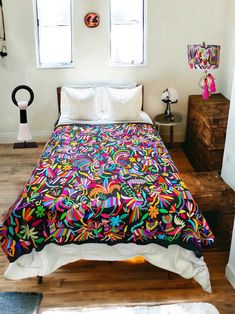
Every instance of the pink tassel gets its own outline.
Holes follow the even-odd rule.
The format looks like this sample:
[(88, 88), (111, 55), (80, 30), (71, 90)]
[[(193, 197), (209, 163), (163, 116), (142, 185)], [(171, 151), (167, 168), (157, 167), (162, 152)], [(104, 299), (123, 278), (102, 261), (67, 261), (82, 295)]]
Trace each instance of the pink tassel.
[(203, 99), (208, 99), (209, 97), (209, 92), (207, 83), (207, 79), (206, 77), (204, 81), (203, 94), (202, 95)]
[(216, 91), (216, 87), (215, 83), (214, 78), (210, 73), (208, 76), (210, 79), (210, 89), (211, 93), (217, 92)]

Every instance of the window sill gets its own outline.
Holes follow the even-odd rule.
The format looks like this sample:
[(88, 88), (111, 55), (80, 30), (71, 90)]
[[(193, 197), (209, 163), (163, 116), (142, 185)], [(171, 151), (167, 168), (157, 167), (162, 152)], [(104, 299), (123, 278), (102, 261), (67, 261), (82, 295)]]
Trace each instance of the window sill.
[(118, 66), (125, 67), (138, 67), (147, 66), (147, 62), (139, 63), (114, 63), (110, 62), (109, 65), (112, 66), (117, 67), (115, 66), (120, 67)]
[(74, 67), (74, 63), (69, 63), (71, 64), (48, 64), (42, 65), (38, 64), (37, 67), (39, 69), (57, 69), (72, 68)]

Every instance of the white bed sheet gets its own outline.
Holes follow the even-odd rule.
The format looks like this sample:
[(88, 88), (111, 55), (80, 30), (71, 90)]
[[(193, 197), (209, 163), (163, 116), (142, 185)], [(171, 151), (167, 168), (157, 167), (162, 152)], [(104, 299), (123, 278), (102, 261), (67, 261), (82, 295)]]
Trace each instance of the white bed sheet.
[[(14, 262), (9, 264), (4, 276), (9, 279), (16, 280), (31, 277), (48, 275), (63, 265), (83, 259), (88, 260), (104, 260), (113, 261), (124, 260), (138, 256), (143, 256), (147, 261), (156, 266), (178, 274), (186, 279), (193, 278), (200, 284), (205, 291), (211, 292), (211, 286), (208, 268), (203, 258), (197, 258), (193, 252), (176, 245), (171, 245), (167, 249), (157, 244), (140, 245), (132, 244), (117, 244), (113, 246), (109, 246), (106, 244), (93, 244), (89, 243), (79, 245), (71, 244), (63, 246), (52, 244), (47, 245), (42, 251), (38, 252), (34, 250), (29, 254), (23, 255)], [(57, 125), (78, 123), (87, 124), (99, 124), (121, 122), (128, 122), (153, 123), (147, 113), (142, 111), (136, 121), (111, 121), (104, 118), (97, 121), (82, 121), (69, 119), (66, 113), (61, 114), (60, 118)]]
[(87, 260), (96, 260), (111, 261), (126, 260), (138, 256), (143, 256), (147, 261), (156, 266), (176, 273), (186, 279), (193, 278), (200, 284), (205, 291), (211, 292), (211, 287), (208, 269), (204, 260), (203, 257), (197, 258), (193, 252), (176, 245), (172, 245), (167, 248), (165, 248), (157, 244), (140, 245), (132, 244), (117, 244), (113, 246), (109, 246), (106, 244), (95, 244), (89, 243), (80, 245), (72, 244), (62, 246), (51, 244), (47, 245), (42, 251), (38, 252), (34, 250), (29, 254), (24, 255), (17, 259), (14, 263), (10, 263), (4, 275), (6, 278), (14, 280), (37, 276), (43, 276), (48, 275), (60, 267), (69, 263), (77, 261), (82, 259)]
[(60, 117), (58, 121), (57, 125), (70, 124), (98, 124), (117, 123), (126, 123), (130, 122), (137, 123), (148, 123), (153, 124), (152, 120), (151, 119), (147, 113), (143, 111), (142, 110), (139, 114), (139, 115), (136, 120), (124, 120), (118, 121), (112, 120), (108, 120), (104, 114), (100, 120), (93, 120), (95, 121), (89, 120), (75, 120), (69, 119), (69, 113), (61, 113)]

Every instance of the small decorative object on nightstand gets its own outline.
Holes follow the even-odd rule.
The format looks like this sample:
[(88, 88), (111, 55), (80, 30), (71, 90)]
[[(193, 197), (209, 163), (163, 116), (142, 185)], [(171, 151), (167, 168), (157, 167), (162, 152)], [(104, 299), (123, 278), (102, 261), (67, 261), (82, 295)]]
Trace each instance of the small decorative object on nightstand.
[(171, 104), (174, 104), (178, 102), (178, 93), (176, 89), (172, 88), (166, 88), (163, 92), (161, 96), (161, 98), (162, 102), (166, 103), (166, 107), (164, 115), (165, 116), (165, 120), (169, 122), (173, 122), (174, 120), (174, 115), (171, 111)]
[(157, 115), (154, 119), (154, 123), (157, 127), (160, 132), (160, 126), (165, 126), (170, 127), (170, 147), (172, 147), (174, 142), (174, 126), (180, 124), (182, 121), (183, 120), (181, 115), (178, 113), (173, 113), (174, 120), (172, 121), (167, 120), (165, 114), (161, 114)]

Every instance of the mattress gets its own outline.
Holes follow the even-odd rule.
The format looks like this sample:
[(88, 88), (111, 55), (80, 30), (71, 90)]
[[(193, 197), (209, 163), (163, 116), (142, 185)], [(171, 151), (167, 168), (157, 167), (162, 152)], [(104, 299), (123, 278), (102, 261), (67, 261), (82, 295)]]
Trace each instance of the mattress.
[(138, 117), (134, 120), (117, 120), (109, 120), (105, 114), (102, 115), (101, 119), (97, 120), (73, 120), (69, 118), (69, 113), (61, 113), (61, 114), (57, 123), (57, 125), (74, 124), (99, 124), (118, 123), (131, 123), (129, 122), (136, 123), (142, 123), (144, 122), (152, 124), (153, 123), (151, 119), (147, 113), (143, 111), (140, 111)]
[(36, 276), (45, 276), (66, 264), (80, 259), (97, 260), (123, 260), (141, 255), (149, 262), (156, 266), (176, 273), (185, 278), (194, 278), (204, 290), (210, 292), (211, 288), (208, 269), (201, 252), (202, 247), (211, 247), (214, 242), (214, 237), (206, 221), (179, 174), (155, 127), (146, 113), (142, 112), (137, 121), (70, 121), (66, 115), (62, 115), (45, 148), (39, 161), (16, 201), (3, 216), (3, 223), (0, 227), (0, 243), (10, 262), (4, 276), (10, 279), (21, 279)]

